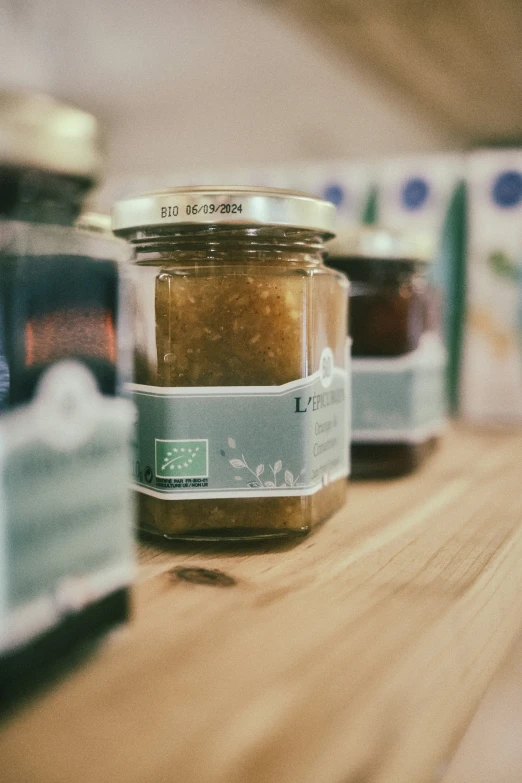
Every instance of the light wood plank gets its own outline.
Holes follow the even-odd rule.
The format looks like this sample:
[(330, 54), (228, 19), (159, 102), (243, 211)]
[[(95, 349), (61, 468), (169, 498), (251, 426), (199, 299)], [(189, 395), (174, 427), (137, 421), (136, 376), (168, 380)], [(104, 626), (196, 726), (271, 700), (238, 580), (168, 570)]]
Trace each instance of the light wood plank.
[(522, 637), (520, 637), (501, 670), (495, 677), (493, 682), (472, 721), (443, 779), (443, 783), (515, 783), (522, 780), (522, 744), (520, 740), (522, 733)]
[(437, 127), (460, 136), (462, 141), (481, 141), (487, 138), (522, 135), (522, 109), (519, 97), (522, 90), (522, 62), (519, 43), (522, 30), (522, 6), (514, 0), (500, 0), (496, 4), (483, 0), (435, 0), (429, 3), (418, 0), (380, 0), (370, 3), (359, 0), (324, 0), (320, 4), (310, 0), (258, 0), (304, 28), (330, 53), (334, 52), (341, 61), (355, 61), (367, 68), (384, 84), (428, 115)]
[[(114, 638), (74, 675), (18, 712), (0, 731), (1, 783), (118, 783), (156, 783), (178, 780), (188, 783), (362, 783), (420, 783), (437, 779), (491, 679), (522, 627), (522, 568), (522, 505), (521, 480), (522, 434), (477, 432), (461, 428), (448, 433), (443, 447), (417, 475), (399, 481), (352, 484), (347, 507), (300, 545), (269, 550), (202, 551), (193, 547), (165, 550), (147, 543), (140, 546), (141, 565), (135, 590), (135, 623)], [(180, 581), (176, 567), (218, 569), (236, 582), (228, 588)]]

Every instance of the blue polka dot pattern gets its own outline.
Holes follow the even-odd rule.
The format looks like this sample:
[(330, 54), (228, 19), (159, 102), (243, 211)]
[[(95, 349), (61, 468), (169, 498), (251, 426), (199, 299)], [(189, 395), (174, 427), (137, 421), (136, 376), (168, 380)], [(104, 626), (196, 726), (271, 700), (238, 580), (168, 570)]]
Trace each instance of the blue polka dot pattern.
[(423, 179), (418, 177), (407, 180), (402, 189), (402, 201), (405, 207), (410, 210), (420, 209), (426, 202), (428, 198), (430, 190), (428, 183)]
[(505, 208), (510, 208), (519, 204), (522, 200), (522, 174), (514, 170), (509, 170), (501, 173), (494, 181), (492, 189), (492, 196), (495, 203), (499, 206)]
[(323, 195), (324, 199), (333, 203), (338, 208), (345, 200), (346, 195), (345, 192), (341, 186), (337, 184), (333, 184), (328, 186), (324, 189)]

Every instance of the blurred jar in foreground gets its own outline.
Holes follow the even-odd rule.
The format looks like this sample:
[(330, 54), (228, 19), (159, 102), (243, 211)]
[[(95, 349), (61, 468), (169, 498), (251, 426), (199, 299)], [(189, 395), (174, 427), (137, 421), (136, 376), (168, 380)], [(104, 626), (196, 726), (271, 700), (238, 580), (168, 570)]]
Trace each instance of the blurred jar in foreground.
[(0, 412), (0, 492), (3, 500), (0, 512), (0, 688), (2, 696), (26, 682), (52, 662), (128, 616), (128, 583), (132, 572), (132, 514), (127, 487), (133, 414), (131, 403), (116, 397), (127, 375), (121, 326), (126, 305), (121, 296), (119, 264), (125, 254), (125, 245), (110, 236), (78, 229), (75, 224), (86, 196), (100, 176), (101, 159), (97, 123), (91, 115), (46, 96), (0, 92)]
[(91, 115), (42, 95), (0, 93), (0, 289), (2, 317), (0, 410), (30, 400), (42, 372), (52, 363), (63, 358), (78, 358), (92, 370), (101, 393), (115, 395), (120, 385), (118, 358), (118, 318), (120, 314), (118, 261), (124, 259), (124, 245), (108, 235), (75, 231), (74, 225), (88, 192), (100, 177), (101, 159), (99, 132), (96, 121)]
[(332, 235), (334, 206), (303, 194), (274, 189), (201, 187), (153, 192), (116, 204), (113, 211), (114, 233), (127, 238), (135, 247), (137, 307), (136, 338), (136, 383), (132, 388), (138, 411), (138, 458), (134, 478), (139, 497), (140, 528), (169, 538), (246, 539), (281, 537), (304, 533), (339, 508), (344, 501), (348, 468), (349, 357), (346, 351), (348, 284), (344, 277), (323, 265), (324, 239)]
[(415, 469), (430, 452), (443, 426), (445, 409), (444, 392), (445, 350), (436, 330), (436, 307), (426, 280), (427, 256), (425, 247), (414, 238), (409, 238), (377, 228), (366, 228), (352, 234), (330, 249), (327, 265), (345, 273), (351, 279), (349, 326), (352, 343), (353, 368), (352, 411), (352, 476), (357, 477), (381, 477), (401, 475)]

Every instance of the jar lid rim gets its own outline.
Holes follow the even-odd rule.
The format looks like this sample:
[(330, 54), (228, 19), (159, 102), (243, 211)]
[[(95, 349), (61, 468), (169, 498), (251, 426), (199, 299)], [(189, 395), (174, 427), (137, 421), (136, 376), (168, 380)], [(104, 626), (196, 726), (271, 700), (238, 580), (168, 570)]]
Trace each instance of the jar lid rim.
[(97, 233), (109, 237), (113, 237), (111, 223), (110, 215), (104, 213), (89, 211), (83, 211), (74, 223), (77, 229), (91, 233)]
[(86, 179), (93, 183), (100, 179), (102, 164), (102, 156), (99, 124), (94, 116), (72, 105), (46, 94), (2, 89), (0, 93), (0, 166), (11, 168), (45, 170), (58, 174)]
[(336, 211), (334, 204), (302, 192), (264, 187), (224, 186), (189, 186), (150, 191), (116, 202), (112, 210), (112, 225), (115, 233), (125, 235), (137, 230), (165, 226), (218, 225), (242, 227), (276, 226), (316, 231), (326, 239), (334, 236)]
[(398, 232), (378, 224), (344, 230), (341, 228), (334, 243), (329, 248), (330, 255), (356, 259), (360, 261), (371, 261), (378, 260), (390, 262), (414, 262), (420, 264), (430, 264), (434, 258), (434, 245), (433, 236), (428, 232)]

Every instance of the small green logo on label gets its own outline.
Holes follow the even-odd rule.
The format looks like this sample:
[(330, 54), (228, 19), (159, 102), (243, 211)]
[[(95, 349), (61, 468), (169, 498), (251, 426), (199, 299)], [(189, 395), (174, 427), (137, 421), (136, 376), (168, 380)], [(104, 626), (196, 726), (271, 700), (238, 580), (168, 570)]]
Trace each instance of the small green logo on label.
[(208, 440), (204, 439), (194, 440), (167, 440), (155, 439), (155, 453), (156, 477), (161, 478), (206, 478), (208, 474)]

